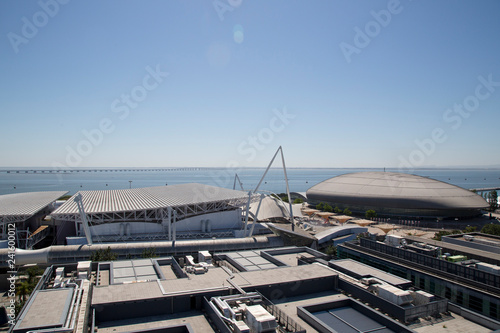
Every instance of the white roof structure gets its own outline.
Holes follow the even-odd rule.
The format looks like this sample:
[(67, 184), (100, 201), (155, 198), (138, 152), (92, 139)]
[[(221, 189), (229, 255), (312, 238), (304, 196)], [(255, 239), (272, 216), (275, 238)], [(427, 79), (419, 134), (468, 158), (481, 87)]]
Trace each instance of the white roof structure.
[(307, 192), (308, 200), (312, 202), (325, 202), (335, 205), (350, 207), (359, 211), (365, 211), (372, 208), (378, 212), (394, 215), (425, 216), (472, 216), (477, 215), (479, 210), (488, 207), (487, 202), (480, 196), (468, 190), (440, 181), (425, 177), (403, 173), (387, 172), (359, 172), (340, 175), (326, 180), (310, 188)]
[(355, 225), (348, 225), (346, 226), (336, 226), (317, 233), (314, 237), (318, 240), (318, 244), (322, 244), (327, 242), (335, 238), (350, 234), (357, 234), (368, 231), (368, 228)]
[[(142, 188), (115, 190), (83, 191), (77, 192), (82, 195), (82, 199), (85, 212), (89, 221), (96, 223), (102, 222), (131, 220), (156, 221), (166, 218), (169, 209), (175, 209), (178, 219), (210, 212), (232, 209), (244, 205), (249, 200), (246, 192), (200, 184), (192, 183), (186, 184)], [(75, 221), (80, 219), (79, 211), (76, 203), (72, 197), (55, 211), (51, 215), (55, 220)]]
[[(273, 218), (288, 218), (290, 214), (289, 215), (288, 209), (282, 201), (275, 198), (271, 196), (265, 196), (262, 200), (258, 214), (259, 215), (255, 217), (259, 220), (265, 220)], [(257, 209), (259, 205), (259, 201), (257, 201), (251, 204), (250, 211), (254, 216), (257, 212)]]
[(21, 222), (26, 220), (40, 211), (55, 201), (62, 196), (68, 193), (67, 191), (47, 191), (43, 192), (31, 192), (0, 195), (0, 222)]

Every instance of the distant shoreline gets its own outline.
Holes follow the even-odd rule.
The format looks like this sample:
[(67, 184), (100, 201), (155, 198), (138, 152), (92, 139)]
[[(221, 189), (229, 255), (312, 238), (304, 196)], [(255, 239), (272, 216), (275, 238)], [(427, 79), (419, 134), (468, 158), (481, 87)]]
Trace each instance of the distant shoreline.
[[(114, 170), (118, 169), (123, 170), (138, 170), (153, 171), (159, 169), (202, 169), (206, 170), (215, 169), (238, 169), (245, 170), (266, 169), (266, 167), (237, 167), (233, 168), (221, 167), (182, 166), (145, 167), (120, 167), (68, 167), (63, 170)], [(287, 169), (306, 170), (350, 170), (348, 169), (357, 170), (368, 170), (387, 171), (396, 172), (401, 169), (397, 167), (319, 167), (287, 167)], [(454, 167), (424, 167), (414, 168), (413, 171), (426, 170), (500, 170), (500, 166), (484, 166), (486, 167), (473, 166), (469, 167), (465, 166), (458, 166)], [(57, 170), (57, 168), (40, 166), (24, 167), (16, 166), (18, 167), (0, 167), (1, 171), (10, 170), (17, 170), (21, 171), (30, 170)], [(270, 169), (281, 169), (281, 166), (274, 166)]]

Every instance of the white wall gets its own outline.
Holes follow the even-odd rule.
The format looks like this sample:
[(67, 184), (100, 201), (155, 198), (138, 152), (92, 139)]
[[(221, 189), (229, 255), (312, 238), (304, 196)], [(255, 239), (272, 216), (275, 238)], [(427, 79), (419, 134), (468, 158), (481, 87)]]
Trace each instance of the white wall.
[[(176, 224), (177, 232), (202, 232), (202, 220), (209, 220), (210, 226), (212, 232), (224, 230), (239, 229), (242, 227), (241, 216), (242, 212), (239, 208), (238, 210), (219, 212), (192, 217), (178, 221)], [(121, 234), (128, 235), (124, 228), (128, 224), (129, 231), (131, 235), (136, 234), (153, 234), (157, 233), (168, 234), (168, 224), (166, 221), (164, 224), (145, 222), (118, 222), (114, 223), (107, 223), (99, 225), (95, 225), (90, 227), (92, 235), (112, 236), (123, 235)], [(207, 227), (206, 221), (204, 228)], [(83, 234), (83, 227), (82, 229), (82, 236)]]
[[(219, 230), (238, 229), (242, 227), (241, 218), (242, 213), (240, 209), (237, 210), (212, 213), (188, 218), (177, 222), (177, 232), (201, 232), (202, 228), (201, 223), (202, 220), (209, 220), (211, 225), (212, 232)], [(165, 224), (165, 228), (168, 228), (166, 222)]]

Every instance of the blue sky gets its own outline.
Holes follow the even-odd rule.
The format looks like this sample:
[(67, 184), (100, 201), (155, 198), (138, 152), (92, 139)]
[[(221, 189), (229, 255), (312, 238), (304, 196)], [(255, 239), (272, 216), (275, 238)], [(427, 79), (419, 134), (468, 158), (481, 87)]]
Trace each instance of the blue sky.
[(277, 147), (283, 146), (288, 167), (354, 167), (499, 166), (500, 82), (500, 1), (423, 0), (357, 1), (265, 1), (261, 0), (79, 1), (56, 0), (22, 1), (0, 1), (0, 111), (0, 166), (108, 167), (195, 166), (266, 166)]

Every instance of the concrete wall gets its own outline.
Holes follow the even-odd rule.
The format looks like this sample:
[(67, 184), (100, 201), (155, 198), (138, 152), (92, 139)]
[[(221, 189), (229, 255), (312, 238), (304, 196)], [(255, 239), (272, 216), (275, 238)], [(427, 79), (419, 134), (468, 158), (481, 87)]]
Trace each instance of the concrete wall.
[(478, 324), (486, 327), (492, 330), (500, 330), (500, 322), (479, 314), (473, 312), (469, 310), (459, 306), (455, 304), (449, 303), (449, 310), (469, 320)]
[(364, 289), (341, 279), (339, 279), (339, 288), (354, 296), (355, 297), (360, 299), (364, 302), (368, 302), (373, 306), (379, 308), (384, 312), (388, 313), (402, 322), (408, 323), (420, 317), (434, 316), (447, 311), (447, 299), (441, 299), (424, 305), (409, 307), (403, 307), (388, 301), (377, 296)]
[[(257, 286), (246, 291), (252, 291), (256, 290), (272, 302), (275, 303), (280, 300), (285, 298), (328, 291), (333, 291), (337, 289), (338, 279), (338, 275), (314, 279), (302, 280), (298, 281), (282, 283), (271, 285), (267, 285)], [(311, 265), (312, 270), (315, 266)]]
[(190, 310), (190, 301), (189, 296), (179, 296), (177, 297), (168, 297), (132, 302), (117, 303), (95, 306), (96, 314), (96, 319), (99, 321), (106, 321), (119, 320), (129, 318), (145, 317), (159, 315), (171, 314)]
[[(472, 248), (483, 251), (496, 253), (499, 254), (500, 252), (500, 247), (497, 247), (492, 244), (481, 243), (481, 240), (476, 239), (472, 241), (466, 241), (463, 237), (463, 235), (458, 236), (443, 236), (442, 239), (443, 242), (457, 245)], [(490, 238), (496, 242), (500, 242), (500, 237), (492, 235), (483, 235)], [(482, 235), (481, 233), (468, 233), (472, 236), (477, 236)]]

